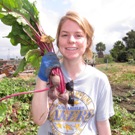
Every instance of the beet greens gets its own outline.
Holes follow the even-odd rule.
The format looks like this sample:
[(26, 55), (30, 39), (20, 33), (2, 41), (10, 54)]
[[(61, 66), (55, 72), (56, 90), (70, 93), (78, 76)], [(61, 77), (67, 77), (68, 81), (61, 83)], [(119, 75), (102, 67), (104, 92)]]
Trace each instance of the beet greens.
[[(39, 69), (41, 58), (45, 53), (49, 52), (53, 52), (55, 53), (54, 49), (53, 44), (54, 39), (46, 34), (40, 24), (39, 19), (39, 13), (35, 5), (35, 1), (34, 3), (31, 3), (27, 0), (0, 0), (0, 18), (2, 22), (6, 25), (8, 25), (12, 27), (11, 32), (5, 37), (8, 38), (9, 38), (12, 45), (15, 46), (19, 45), (20, 43), (20, 53), (23, 58), (20, 63), (17, 69), (14, 74), (15, 77), (19, 72), (23, 71), (25, 66), (29, 63), (37, 70)], [(62, 72), (60, 68), (55, 68), (52, 70), (53, 74), (59, 75), (61, 81), (58, 89), (60, 93), (63, 93), (65, 90), (65, 85), (63, 76)], [(26, 94), (28, 93), (24, 93), (22, 94)], [(13, 95), (16, 96), (16, 95), (17, 94)], [(2, 100), (1, 98), (0, 102)], [(3, 100), (5, 99), (4, 97)]]
[[(6, 25), (8, 25), (12, 27), (11, 31), (6, 37), (10, 39), (11, 44), (14, 46), (16, 46), (20, 44), (21, 47), (20, 52), (21, 56), (25, 56), (24, 57), (21, 62), (21, 65), (18, 69), (14, 75), (16, 75), (18, 72), (23, 71), (27, 63), (31, 63), (34, 67), (34, 68), (38, 69), (39, 68), (41, 56), (43, 56), (45, 52), (52, 52), (54, 51), (52, 43), (55, 40), (50, 36), (46, 35), (39, 22), (39, 13), (35, 5), (35, 3), (31, 3), (27, 0), (0, 0), (0, 18), (2, 22)], [(44, 35), (46, 37), (46, 41), (42, 42), (40, 38)], [(36, 56), (36, 60), (35, 58)]]

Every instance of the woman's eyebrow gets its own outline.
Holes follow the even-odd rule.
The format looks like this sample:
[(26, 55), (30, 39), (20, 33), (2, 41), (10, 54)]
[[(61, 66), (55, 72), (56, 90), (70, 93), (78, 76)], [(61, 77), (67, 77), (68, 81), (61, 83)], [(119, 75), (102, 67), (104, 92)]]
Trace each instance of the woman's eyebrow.
[(63, 30), (60, 32), (65, 33), (69, 33), (67, 31)]
[[(81, 31), (76, 31), (73, 33), (77, 33), (82, 34), (85, 32)], [(62, 30), (61, 33), (70, 33), (68, 31)]]

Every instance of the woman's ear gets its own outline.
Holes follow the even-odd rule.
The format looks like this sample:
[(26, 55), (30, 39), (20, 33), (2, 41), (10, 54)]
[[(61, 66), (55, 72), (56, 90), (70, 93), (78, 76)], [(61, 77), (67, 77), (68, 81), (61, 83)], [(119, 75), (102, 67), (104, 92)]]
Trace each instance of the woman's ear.
[(91, 39), (88, 39), (87, 42), (87, 47), (91, 47), (91, 43), (92, 43)]

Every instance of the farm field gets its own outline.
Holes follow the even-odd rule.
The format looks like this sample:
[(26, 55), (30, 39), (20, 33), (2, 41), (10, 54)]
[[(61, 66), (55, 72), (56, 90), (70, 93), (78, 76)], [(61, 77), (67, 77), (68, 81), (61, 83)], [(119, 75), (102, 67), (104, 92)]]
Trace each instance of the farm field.
[[(107, 74), (108, 77), (110, 81), (112, 88), (113, 96), (115, 107), (115, 116), (110, 119), (111, 124), (112, 132), (113, 135), (134, 135), (135, 133), (135, 66), (126, 64), (127, 63), (111, 63), (109, 64), (104, 64), (96, 65), (96, 69), (97, 68)], [(24, 95), (16, 97), (3, 101), (0, 104), (0, 134), (5, 135), (36, 135), (37, 133), (38, 126), (37, 126), (33, 123), (30, 110), (31, 106), (30, 107), (32, 96), (32, 94), (27, 94), (29, 95)], [(3, 78), (0, 82), (0, 97), (4, 97), (4, 96), (19, 92), (28, 91), (33, 90), (35, 85), (35, 76), (31, 74), (21, 74), (17, 77), (11, 78)]]
[(112, 88), (114, 99), (114, 100), (118, 102), (120, 106), (126, 108), (129, 112), (134, 113), (135, 113), (135, 65), (129, 65), (125, 63), (112, 63), (110, 64), (102, 64), (95, 66), (99, 69), (105, 73), (106, 73), (110, 81)]
[(112, 89), (114, 104), (115, 114), (110, 120), (112, 131), (112, 135), (134, 135), (135, 133), (135, 65), (130, 65), (126, 63), (112, 63), (108, 64), (104, 64), (96, 65), (96, 69), (97, 68), (106, 73), (110, 81)]

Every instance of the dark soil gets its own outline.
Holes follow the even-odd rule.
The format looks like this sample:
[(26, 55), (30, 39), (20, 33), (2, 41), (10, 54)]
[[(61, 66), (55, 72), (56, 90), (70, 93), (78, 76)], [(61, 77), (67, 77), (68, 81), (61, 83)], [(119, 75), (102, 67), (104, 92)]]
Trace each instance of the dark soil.
[(118, 102), (119, 105), (124, 108), (131, 113), (135, 113), (135, 89), (133, 88), (128, 88), (127, 86), (119, 85), (110, 85), (112, 86), (112, 90), (114, 99), (114, 101)]

